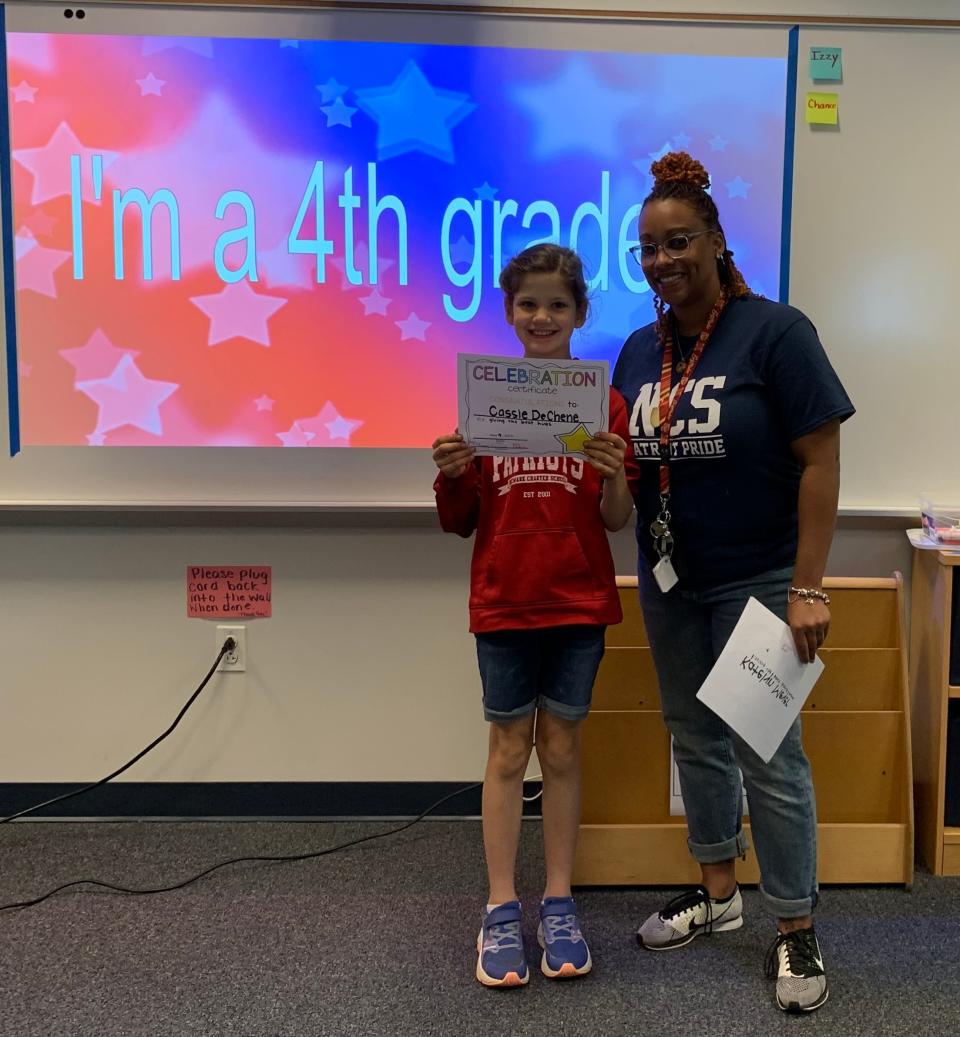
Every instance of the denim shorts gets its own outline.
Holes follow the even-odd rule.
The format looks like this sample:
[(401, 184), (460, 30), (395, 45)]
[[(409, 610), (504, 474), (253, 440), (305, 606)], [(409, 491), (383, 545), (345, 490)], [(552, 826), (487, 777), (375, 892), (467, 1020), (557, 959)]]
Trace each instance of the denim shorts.
[(604, 652), (605, 625), (570, 625), (527, 630), (507, 630), (476, 634), (478, 659), (483, 689), (484, 716), (487, 721), (512, 721), (542, 708), (563, 719), (581, 721), (589, 712), (594, 681)]

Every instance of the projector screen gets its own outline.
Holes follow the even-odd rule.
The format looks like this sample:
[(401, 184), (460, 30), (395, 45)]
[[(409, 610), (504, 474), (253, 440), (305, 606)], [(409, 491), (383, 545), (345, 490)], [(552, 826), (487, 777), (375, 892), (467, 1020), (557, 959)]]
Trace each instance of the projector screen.
[[(538, 240), (560, 241), (580, 251), (590, 279), (592, 316), (573, 342), (575, 356), (613, 361), (628, 332), (653, 318), (651, 294), (628, 251), (653, 158), (675, 147), (700, 156), (713, 175), (713, 191), (738, 263), (755, 291), (776, 298), (780, 269), (787, 34), (542, 21), (95, 9), (67, 32), (32, 26), (28, 10), (11, 17), (6, 29), (15, 278), (16, 354), (9, 334), (11, 446), (77, 458), (136, 447), (137, 464), (153, 464), (141, 448), (189, 448), (177, 452), (191, 469), (197, 448), (353, 448), (362, 460), (329, 467), (334, 482), (317, 489), (317, 468), (291, 490), (272, 486), (202, 492), (205, 498), (359, 499), (335, 474), (454, 428), (457, 353), (513, 353), (519, 349), (505, 318), (496, 278), (513, 253)], [(108, 462), (85, 494), (72, 485), (63, 496), (122, 499), (120, 486), (108, 486), (125, 462)], [(152, 499), (192, 497), (190, 487), (156, 484)]]

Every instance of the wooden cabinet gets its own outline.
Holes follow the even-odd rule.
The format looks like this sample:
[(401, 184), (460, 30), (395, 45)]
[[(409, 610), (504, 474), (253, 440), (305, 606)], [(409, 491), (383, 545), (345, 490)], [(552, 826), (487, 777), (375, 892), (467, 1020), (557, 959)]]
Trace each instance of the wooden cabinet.
[[(818, 804), (819, 880), (828, 883), (911, 883), (913, 870), (913, 809), (902, 581), (898, 574), (888, 579), (829, 579), (824, 582), (831, 596), (832, 630), (822, 654), (826, 670), (802, 710), (803, 742), (812, 766)], [(608, 629), (607, 650), (596, 684), (593, 708), (583, 731), (583, 811), (574, 879), (578, 885), (629, 884), (681, 884), (699, 881), (699, 871), (688, 850), (685, 818), (670, 815), (669, 737), (662, 720), (657, 683), (637, 597), (636, 578), (618, 578), (625, 616), (623, 624)], [(757, 882), (757, 863), (752, 851), (738, 869), (740, 881)]]
[[(944, 821), (946, 792), (947, 722), (951, 700), (960, 700), (960, 686), (950, 684), (951, 614), (955, 595), (960, 594), (960, 555), (933, 550), (915, 549), (914, 556), (911, 613), (910, 687), (912, 696), (913, 746), (915, 765), (915, 792), (918, 844), (922, 859), (935, 875), (960, 875), (960, 827), (946, 827)], [(953, 650), (960, 653), (960, 645), (953, 645)]]

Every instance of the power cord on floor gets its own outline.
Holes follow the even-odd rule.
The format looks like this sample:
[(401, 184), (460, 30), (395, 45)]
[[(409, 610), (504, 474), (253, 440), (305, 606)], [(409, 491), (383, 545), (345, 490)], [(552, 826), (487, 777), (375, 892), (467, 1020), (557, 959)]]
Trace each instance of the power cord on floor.
[[(141, 889), (129, 888), (93, 879), (81, 879), (61, 885), (34, 899), (0, 905), (0, 912), (32, 907), (69, 888), (82, 885), (94, 886), (129, 895), (153, 895), (179, 890), (218, 870), (233, 864), (252, 862), (296, 862), (322, 857), (367, 842), (398, 834), (410, 828), (451, 799), (482, 786), (483, 782), (474, 782), (453, 791), (433, 803), (412, 820), (386, 831), (368, 835), (322, 850), (297, 855), (240, 857), (222, 861), (183, 881), (169, 886)], [(199, 686), (190, 697), (168, 729), (128, 762), (103, 779), (0, 819), (0, 824), (11, 822), (44, 808), (82, 794), (103, 785), (125, 772), (173, 732), (217, 669), (224, 655), (235, 647), (234, 638), (226, 638), (215, 661)]]
[(48, 807), (102, 786), (125, 772), (173, 732), (193, 703), (203, 690), (216, 670), (225, 654), (236, 647), (233, 637), (227, 637), (224, 642), (213, 664), (201, 683), (182, 708), (169, 728), (129, 761), (109, 775), (93, 783), (22, 810), (6, 817), (0, 818), (0, 824), (8, 823)]
[(323, 850), (294, 855), (270, 856), (248, 856), (229, 859), (216, 864), (181, 882), (169, 886), (141, 889), (133, 889), (92, 879), (83, 879), (64, 884), (34, 899), (0, 905), (0, 912), (35, 906), (62, 891), (77, 885), (90, 885), (125, 894), (142, 896), (172, 892), (183, 888), (216, 871), (229, 865), (250, 862), (295, 862), (318, 858), (367, 842), (401, 833), (416, 824), (448, 800), (481, 786), (483, 782), (476, 782), (449, 793), (428, 807), (415, 818), (401, 825), (383, 832), (370, 834)]

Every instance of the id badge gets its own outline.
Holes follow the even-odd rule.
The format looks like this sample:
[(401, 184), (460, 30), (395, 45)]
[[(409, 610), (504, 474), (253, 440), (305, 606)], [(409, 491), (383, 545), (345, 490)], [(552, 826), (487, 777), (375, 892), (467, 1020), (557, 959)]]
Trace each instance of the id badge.
[(678, 578), (669, 556), (665, 556), (655, 565), (652, 571), (657, 584), (662, 593), (668, 593), (678, 582)]

